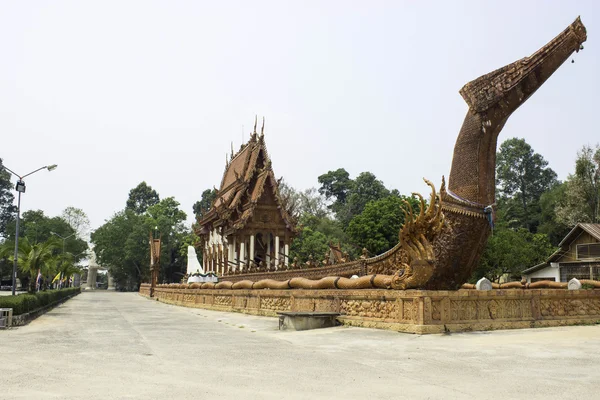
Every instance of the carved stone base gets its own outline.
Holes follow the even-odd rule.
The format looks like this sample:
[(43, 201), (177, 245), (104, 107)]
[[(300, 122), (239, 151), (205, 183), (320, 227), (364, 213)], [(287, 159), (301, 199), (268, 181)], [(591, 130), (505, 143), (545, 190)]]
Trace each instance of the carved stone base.
[[(417, 290), (397, 291), (380, 289), (344, 290), (255, 290), (177, 289), (155, 288), (155, 298), (162, 302), (177, 305), (276, 317), (278, 312), (331, 312), (340, 313), (339, 321), (347, 325), (386, 329), (419, 334), (541, 327), (600, 323), (600, 290), (533, 289), (433, 291)], [(139, 294), (149, 296), (144, 286)]]

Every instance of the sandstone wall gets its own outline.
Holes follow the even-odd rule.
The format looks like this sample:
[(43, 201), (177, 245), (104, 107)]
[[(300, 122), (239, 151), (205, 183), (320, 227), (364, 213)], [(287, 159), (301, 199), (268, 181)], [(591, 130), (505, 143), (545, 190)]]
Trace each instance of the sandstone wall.
[[(600, 321), (600, 290), (522, 289), (514, 289), (483, 291), (472, 290), (442, 291), (409, 290), (403, 291), (378, 289), (368, 290), (235, 290), (159, 288), (155, 289), (154, 298), (162, 302), (177, 305), (226, 311), (233, 311), (266, 316), (277, 316), (278, 311), (324, 311), (341, 313), (339, 320), (346, 325), (380, 328), (421, 334), (478, 330), (507, 329), (596, 323)], [(141, 285), (140, 294), (149, 297), (149, 286)]]

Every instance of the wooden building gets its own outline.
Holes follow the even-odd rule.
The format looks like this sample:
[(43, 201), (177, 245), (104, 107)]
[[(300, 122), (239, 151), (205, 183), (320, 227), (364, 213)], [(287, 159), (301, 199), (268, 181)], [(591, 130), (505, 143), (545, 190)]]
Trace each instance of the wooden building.
[(278, 183), (275, 177), (265, 143), (264, 134), (264, 124), (260, 135), (256, 133), (256, 125), (249, 141), (235, 154), (232, 154), (226, 165), (220, 187), (210, 209), (198, 223), (196, 232), (203, 240), (203, 265), (206, 273), (213, 272), (219, 275), (248, 272), (255, 270), (276, 270), (289, 264), (289, 248), (292, 240), (296, 234), (295, 220), (288, 213), (279, 192)]
[(600, 279), (600, 224), (584, 223), (579, 223), (569, 232), (559, 245), (559, 249), (550, 256), (545, 262), (527, 269), (523, 271), (523, 275), (529, 283), (542, 280), (547, 280), (561, 282), (567, 282), (573, 278), (582, 279)]

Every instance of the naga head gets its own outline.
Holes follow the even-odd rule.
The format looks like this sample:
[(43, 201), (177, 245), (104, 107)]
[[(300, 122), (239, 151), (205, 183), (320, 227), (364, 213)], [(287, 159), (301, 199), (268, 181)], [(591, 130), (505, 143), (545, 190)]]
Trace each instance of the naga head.
[(455, 146), (451, 172), (449, 178), (449, 191), (462, 199), (487, 206), (495, 201), (495, 169), (497, 138), (508, 118), (517, 109), (568, 59), (573, 52), (578, 52), (587, 38), (586, 28), (578, 17), (574, 22), (547, 44), (531, 55), (480, 77), (464, 85), (460, 93), (468, 105), (469, 109)]

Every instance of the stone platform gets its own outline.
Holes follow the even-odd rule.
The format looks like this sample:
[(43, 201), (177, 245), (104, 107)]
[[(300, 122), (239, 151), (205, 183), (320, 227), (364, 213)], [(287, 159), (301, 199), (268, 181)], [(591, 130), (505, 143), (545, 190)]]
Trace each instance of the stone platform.
[[(341, 314), (337, 321), (347, 325), (386, 329), (421, 334), (556, 326), (600, 323), (600, 289), (576, 290), (552, 289), (504, 289), (485, 291), (472, 290), (444, 291), (365, 289), (361, 290), (274, 290), (184, 289), (157, 287), (153, 297), (162, 302), (183, 306), (277, 317), (279, 312), (333, 312)], [(144, 284), (140, 289), (140, 294), (149, 296), (149, 286)]]

